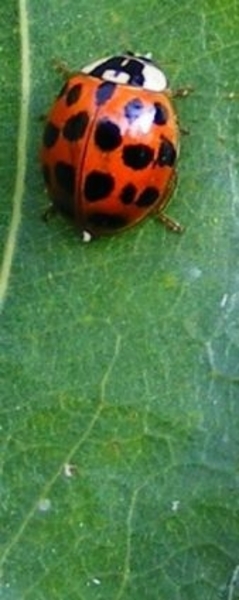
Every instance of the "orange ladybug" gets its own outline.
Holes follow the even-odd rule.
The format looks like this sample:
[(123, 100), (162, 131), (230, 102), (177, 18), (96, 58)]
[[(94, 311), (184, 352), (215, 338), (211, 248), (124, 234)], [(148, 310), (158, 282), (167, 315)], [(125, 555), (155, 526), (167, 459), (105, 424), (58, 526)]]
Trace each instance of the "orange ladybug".
[(49, 112), (45, 126), (41, 154), (41, 162), (45, 183), (54, 208), (72, 218), (77, 223), (86, 240), (103, 234), (119, 232), (143, 220), (149, 213), (156, 212), (161, 220), (174, 230), (181, 231), (180, 225), (167, 217), (163, 211), (169, 200), (175, 179), (177, 158), (179, 153), (179, 129), (166, 78), (160, 68), (149, 58), (128, 53), (103, 59), (83, 68), (80, 72), (69, 77)]

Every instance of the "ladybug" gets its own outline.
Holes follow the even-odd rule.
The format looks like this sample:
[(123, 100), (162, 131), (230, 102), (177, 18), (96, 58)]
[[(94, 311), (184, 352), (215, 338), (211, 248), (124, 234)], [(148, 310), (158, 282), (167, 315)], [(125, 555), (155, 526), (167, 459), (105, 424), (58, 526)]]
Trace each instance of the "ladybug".
[(75, 74), (70, 75), (51, 108), (46, 121), (41, 152), (41, 164), (46, 187), (54, 209), (63, 213), (76, 222), (85, 240), (102, 235), (119, 232), (143, 220), (149, 213), (156, 212), (160, 220), (176, 231), (181, 231), (181, 226), (165, 215), (163, 211), (168, 202), (173, 189), (176, 176), (176, 164), (179, 152), (179, 128), (166, 77), (159, 67), (147, 56), (129, 53), (107, 57), (85, 67)]

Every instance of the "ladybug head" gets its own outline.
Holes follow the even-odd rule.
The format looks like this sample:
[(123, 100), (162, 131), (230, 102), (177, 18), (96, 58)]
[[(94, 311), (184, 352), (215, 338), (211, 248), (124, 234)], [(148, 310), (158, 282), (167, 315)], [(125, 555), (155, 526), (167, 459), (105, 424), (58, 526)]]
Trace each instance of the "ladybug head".
[(135, 87), (140, 87), (157, 92), (161, 92), (167, 89), (168, 85), (166, 77), (162, 70), (154, 63), (149, 55), (144, 56), (127, 52), (126, 54), (113, 56), (102, 59), (83, 68), (82, 71), (89, 74), (94, 77), (100, 78), (104, 80)]

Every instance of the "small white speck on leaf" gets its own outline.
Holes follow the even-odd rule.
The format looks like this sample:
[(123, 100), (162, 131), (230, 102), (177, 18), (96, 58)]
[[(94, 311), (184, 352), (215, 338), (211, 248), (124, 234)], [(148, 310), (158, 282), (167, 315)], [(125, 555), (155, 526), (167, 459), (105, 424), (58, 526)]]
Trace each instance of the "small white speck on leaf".
[(65, 477), (69, 478), (73, 477), (77, 470), (76, 466), (72, 464), (68, 463), (65, 463), (63, 467), (63, 473), (65, 476)]
[(88, 243), (92, 240), (92, 236), (89, 232), (85, 230), (85, 231), (82, 232), (82, 239), (83, 243)]
[(180, 501), (178, 500), (174, 500), (173, 502), (172, 500), (171, 508), (173, 512), (177, 512), (179, 509), (180, 505)]
[(38, 505), (38, 509), (39, 511), (44, 513), (49, 511), (51, 508), (51, 500), (47, 498), (43, 498), (39, 500)]
[(223, 308), (225, 307), (228, 300), (228, 295), (229, 294), (225, 293), (222, 298), (220, 303), (220, 307)]
[(195, 265), (191, 265), (189, 269), (187, 274), (188, 280), (192, 282), (198, 280), (202, 275), (202, 271), (199, 267)]
[(87, 584), (87, 587), (91, 586), (93, 584), (98, 586), (101, 585), (101, 581), (97, 578), (95, 577), (94, 576), (91, 580), (87, 581), (86, 586)]

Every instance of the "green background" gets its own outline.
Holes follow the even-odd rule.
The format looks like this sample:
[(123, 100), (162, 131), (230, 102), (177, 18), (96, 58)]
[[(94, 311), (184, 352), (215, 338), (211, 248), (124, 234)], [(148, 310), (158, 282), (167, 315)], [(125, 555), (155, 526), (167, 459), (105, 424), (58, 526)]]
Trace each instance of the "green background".
[[(238, 600), (237, 566), (239, 562), (239, 271), (238, 266), (239, 244), (239, 69), (239, 4), (237, 0), (142, 0), (138, 2), (103, 0), (29, 2), (10, 0), (0, 6), (0, 131), (2, 291), (0, 376), (1, 380), (1, 542), (2, 600)], [(176, 100), (181, 126), (190, 130), (182, 139), (178, 185), (168, 212), (186, 227), (183, 235), (172, 234), (152, 218), (123, 234), (83, 246), (75, 230), (59, 216), (46, 225), (40, 218), (47, 203), (38, 162), (42, 131), (41, 115), (45, 113), (62, 84), (61, 76), (53, 69), (54, 60), (64, 60), (74, 70), (96, 58), (127, 49), (144, 53), (150, 51), (168, 75), (173, 89), (189, 85), (195, 90), (187, 99)], [(24, 39), (29, 30), (30, 80), (27, 74), (27, 62), (21, 58), (20, 14), (26, 15)], [(23, 76), (30, 85), (28, 105), (22, 101), (21, 82)], [(27, 119), (27, 150), (24, 141), (25, 129), (18, 131), (21, 109)], [(20, 171), (26, 167), (25, 190), (15, 191)], [(9, 235), (14, 245), (8, 278), (4, 267), (9, 256)], [(19, 210), (22, 220), (16, 225)]]

